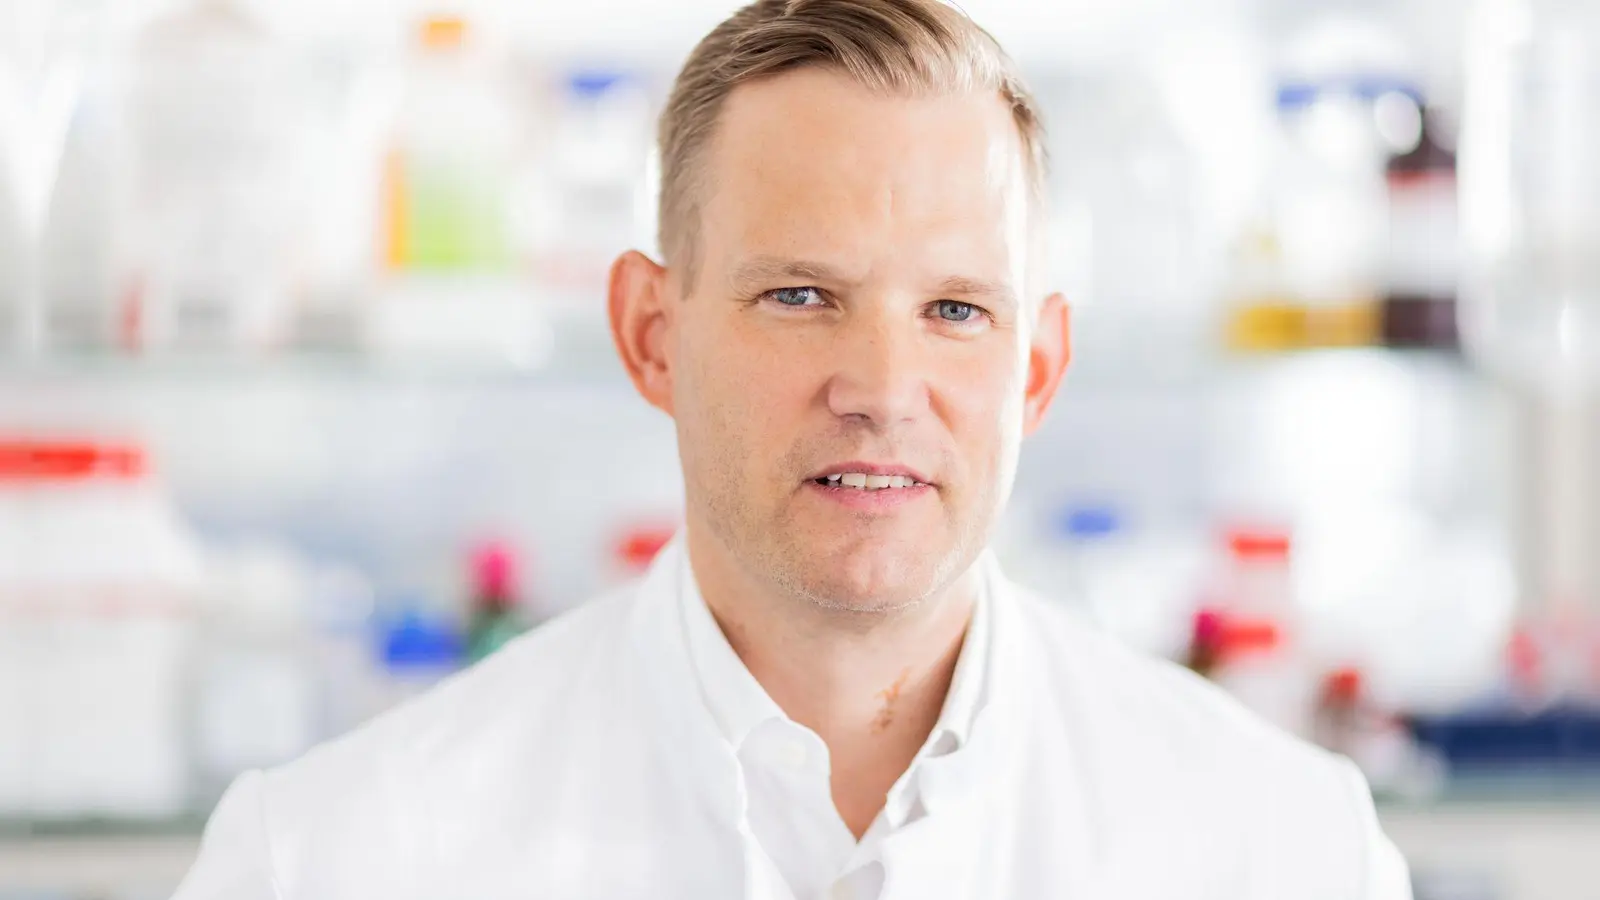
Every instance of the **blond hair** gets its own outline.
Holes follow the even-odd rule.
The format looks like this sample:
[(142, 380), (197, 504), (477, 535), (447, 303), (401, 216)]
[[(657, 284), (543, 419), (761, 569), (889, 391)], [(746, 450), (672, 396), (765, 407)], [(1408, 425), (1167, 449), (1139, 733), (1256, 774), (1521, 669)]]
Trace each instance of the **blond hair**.
[(757, 0), (734, 13), (699, 42), (680, 71), (659, 121), (661, 184), (658, 213), (658, 243), (669, 264), (682, 266), (692, 282), (704, 156), (725, 100), (739, 84), (807, 66), (821, 66), (839, 70), (870, 89), (896, 93), (953, 93), (992, 89), (1010, 107), (1024, 148), (1034, 210), (1042, 206), (1046, 165), (1043, 126), (1033, 99), (1008, 56), (991, 36), (960, 11), (940, 0)]

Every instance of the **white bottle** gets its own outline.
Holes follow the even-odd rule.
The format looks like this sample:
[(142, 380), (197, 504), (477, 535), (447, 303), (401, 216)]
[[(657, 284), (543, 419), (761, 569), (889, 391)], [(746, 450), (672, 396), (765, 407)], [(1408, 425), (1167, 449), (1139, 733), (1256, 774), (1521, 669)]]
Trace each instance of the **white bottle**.
[(610, 264), (620, 251), (632, 245), (648, 249), (653, 243), (646, 226), (650, 219), (647, 167), (652, 141), (650, 104), (637, 80), (619, 72), (592, 70), (569, 74), (553, 114), (548, 151), (544, 159), (542, 201), (534, 212), (535, 274), (541, 292), (566, 320), (591, 325), (604, 319), (606, 277)]
[(1209, 674), (1217, 683), (1266, 720), (1299, 736), (1312, 734), (1318, 684), (1316, 670), (1308, 654), (1300, 613), (1295, 602), (1290, 537), (1281, 531), (1237, 529), (1226, 535), (1227, 560), (1209, 610), (1218, 624), (1217, 664)]
[(402, 77), (404, 84), (384, 173), (380, 209), (379, 286), (365, 323), (365, 343), (373, 353), (396, 358), (534, 365), (544, 360), (550, 338), (532, 292), (518, 273), (513, 227), (517, 203), (516, 182), (525, 135), (519, 108), (510, 92), (510, 78), (497, 57), (482, 48), (462, 18), (436, 17), (424, 21)]
[(52, 353), (103, 351), (138, 340), (138, 321), (119, 306), (117, 267), (117, 206), (119, 194), (118, 147), (115, 72), (110, 64), (96, 68), (86, 82), (65, 137), (56, 182), (38, 246), (38, 272), (44, 342)]
[(124, 257), (120, 291), (136, 324), (134, 342), (157, 348), (239, 351), (270, 349), (289, 339), (294, 276), (307, 205), (303, 138), (309, 128), (293, 59), (232, 0), (195, 0), (179, 13), (151, 24), (138, 38), (126, 100), (128, 145), (127, 200), (120, 219)]
[(27, 524), (30, 520), (28, 498), (17, 482), (18, 462), (0, 449), (0, 818), (15, 818), (28, 814), (31, 760), (37, 752), (35, 717), (31, 709), (37, 698), (36, 680), (39, 675), (37, 624), (24, 601), (22, 586), (31, 580), (32, 570)]
[(1390, 95), (1417, 98), (1410, 54), (1383, 4), (1363, 0), (1335, 11), (1316, 9), (1301, 17), (1283, 34), (1277, 100), (1281, 138), (1273, 167), (1275, 228), (1284, 266), (1285, 288), (1304, 306), (1304, 341), (1312, 346), (1374, 345), (1381, 338), (1381, 295), (1386, 274), (1389, 214), (1385, 161), (1393, 148), (1386, 143), (1374, 107)]
[(24, 608), (31, 624), (32, 666), (23, 682), (34, 687), (23, 725), (34, 738), (25, 749), (25, 813), (43, 818), (172, 816), (186, 809), (189, 793), (186, 731), (185, 678), (193, 634), (193, 604), (201, 570), (198, 549), (158, 481), (147, 473), (141, 450), (129, 447), (32, 443), (0, 446), (0, 465), (20, 471), (19, 477), (0, 480), (0, 492), (11, 494), (8, 506), (22, 511), (21, 539), (27, 554), (14, 581), (0, 589)]
[(195, 760), (203, 796), (212, 800), (241, 771), (284, 763), (310, 747), (318, 737), (315, 668), (307, 605), (309, 588), (299, 561), (283, 549), (265, 542), (214, 555), (205, 616), (205, 645), (197, 660)]
[(0, 352), (11, 352), (20, 346), (24, 302), (27, 289), (27, 276), (23, 269), (26, 240), (24, 228), (22, 199), (19, 193), (17, 155), (22, 152), (22, 136), (16, 132), (22, 126), (20, 89), (8, 68), (0, 64)]
[(1480, 0), (1468, 20), (1465, 62), (1466, 87), (1459, 152), (1460, 211), (1464, 252), (1462, 328), (1466, 346), (1494, 372), (1541, 389), (1600, 383), (1600, 202), (1600, 76), (1592, 63), (1600, 53), (1600, 7), (1589, 0)]

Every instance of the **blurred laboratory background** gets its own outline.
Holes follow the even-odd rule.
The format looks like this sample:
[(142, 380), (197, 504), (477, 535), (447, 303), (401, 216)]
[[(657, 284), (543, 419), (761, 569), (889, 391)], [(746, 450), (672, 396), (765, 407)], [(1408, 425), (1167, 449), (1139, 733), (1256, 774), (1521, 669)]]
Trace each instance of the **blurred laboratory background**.
[[(621, 248), (653, 248), (653, 118), (678, 63), (735, 2), (676, 0), (0, 0), (0, 898), (165, 898), (193, 856), (207, 811), (233, 774), (287, 759), (485, 656), (510, 637), (639, 572), (673, 532), (682, 501), (670, 422), (636, 398), (612, 355), (603, 308), (605, 269)], [(1030, 441), (996, 550), (1014, 574), (1131, 644), (1202, 671), (1272, 720), (1352, 757), (1366, 772), (1423, 900), (1600, 898), (1600, 215), (1600, 0), (965, 0), (1026, 69), (1052, 129), (1048, 271), (1075, 305), (1076, 359), (1048, 425)]]

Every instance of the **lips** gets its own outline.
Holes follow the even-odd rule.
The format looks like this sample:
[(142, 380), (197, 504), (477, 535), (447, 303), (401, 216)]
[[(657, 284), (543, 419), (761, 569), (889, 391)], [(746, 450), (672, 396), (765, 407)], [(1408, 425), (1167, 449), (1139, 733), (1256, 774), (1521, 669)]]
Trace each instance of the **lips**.
[(869, 491), (905, 489), (931, 486), (928, 479), (914, 470), (904, 466), (854, 462), (833, 465), (807, 479), (823, 487)]

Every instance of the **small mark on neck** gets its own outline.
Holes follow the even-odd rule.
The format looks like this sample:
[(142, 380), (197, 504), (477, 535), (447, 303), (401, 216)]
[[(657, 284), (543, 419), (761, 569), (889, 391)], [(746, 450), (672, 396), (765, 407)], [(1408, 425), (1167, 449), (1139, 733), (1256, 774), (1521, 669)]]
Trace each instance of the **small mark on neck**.
[(895, 716), (895, 708), (905, 684), (909, 678), (911, 670), (907, 667), (899, 676), (894, 683), (884, 690), (877, 693), (883, 704), (873, 723), (873, 732), (882, 733), (886, 731), (892, 726)]

